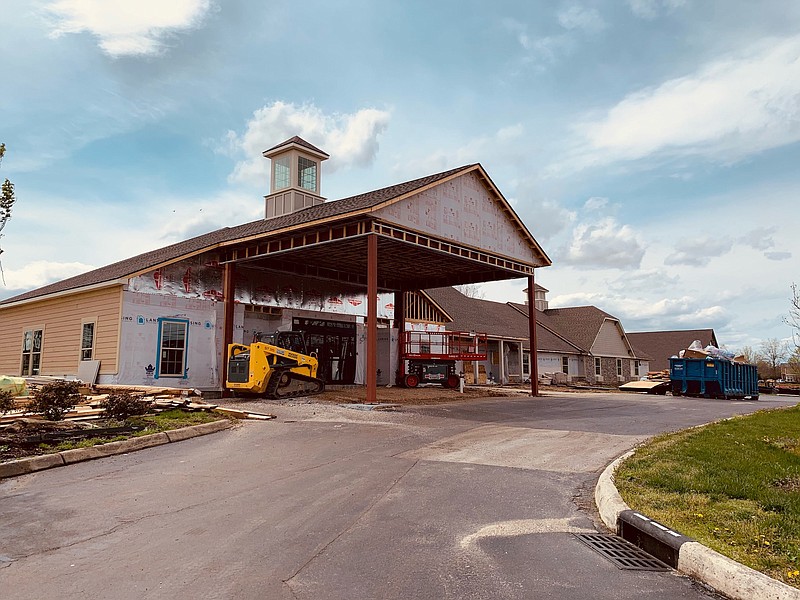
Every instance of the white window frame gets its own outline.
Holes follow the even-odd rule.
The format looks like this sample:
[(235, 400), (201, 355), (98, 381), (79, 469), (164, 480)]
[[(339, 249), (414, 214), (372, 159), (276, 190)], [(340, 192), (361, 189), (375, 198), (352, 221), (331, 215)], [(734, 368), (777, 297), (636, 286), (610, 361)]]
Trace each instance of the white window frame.
[(287, 156), (276, 157), (273, 161), (272, 167), (273, 169), (273, 185), (274, 191), (282, 190), (291, 187), (291, 163), (292, 165), (291, 157), (287, 155)]
[[(155, 379), (164, 378), (179, 378), (186, 379), (188, 376), (188, 349), (189, 323), (188, 319), (170, 318), (158, 318), (158, 336), (156, 368), (154, 375)], [(183, 342), (183, 347), (179, 348), (175, 346), (164, 346), (164, 341), (163, 337), (165, 324), (173, 325), (178, 324), (183, 325), (184, 329)], [(165, 360), (172, 351), (182, 351), (181, 373), (163, 372), (163, 363), (174, 363), (177, 361), (171, 360)]]
[(569, 357), (565, 356), (563, 357), (562, 358), (561, 372), (569, 376)]
[[(318, 181), (319, 163), (309, 158), (303, 156), (299, 156), (297, 162), (297, 186), (301, 189), (316, 193), (318, 186)], [(307, 174), (313, 171), (313, 182), (311, 179)], [(308, 186), (313, 183), (313, 187)]]
[(530, 352), (522, 351), (522, 366), (523, 376), (529, 376), (531, 371), (530, 368)]
[(600, 357), (594, 357), (594, 368), (595, 376), (601, 379), (602, 379), (602, 362)]
[[(32, 376), (41, 374), (45, 330), (45, 326), (31, 326), (23, 329), (22, 345), (20, 359), (20, 372), (21, 376)], [(33, 346), (35, 336), (35, 332), (40, 332), (39, 352), (35, 352)], [(31, 334), (31, 348), (26, 351), (25, 347), (27, 335)], [(34, 360), (34, 355), (38, 355), (38, 365), (36, 369), (33, 368)], [(25, 356), (28, 355), (28, 369), (25, 368)]]
[(637, 377), (640, 376), (641, 362), (640, 360), (634, 360), (633, 363), (633, 375)]
[[(79, 358), (79, 362), (94, 360), (97, 332), (97, 318), (93, 318), (91, 319), (84, 319), (81, 323)], [(84, 346), (84, 333), (86, 325), (92, 325), (92, 330), (91, 345), (88, 347)]]
[(617, 376), (619, 377), (623, 377), (623, 366), (622, 359), (618, 358), (616, 360), (616, 364)]

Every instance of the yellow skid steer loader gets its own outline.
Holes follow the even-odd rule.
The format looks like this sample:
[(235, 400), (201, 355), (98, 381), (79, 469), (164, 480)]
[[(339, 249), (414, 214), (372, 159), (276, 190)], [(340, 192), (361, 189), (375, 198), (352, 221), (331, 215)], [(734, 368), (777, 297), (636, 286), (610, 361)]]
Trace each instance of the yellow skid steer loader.
[(233, 344), (228, 345), (228, 371), (226, 387), (233, 390), (261, 396), (270, 399), (284, 399), (323, 393), (325, 385), (323, 380), (317, 378), (318, 361), (316, 357), (306, 353), (304, 334), (297, 332), (281, 332), (269, 337), (268, 342), (255, 342), (249, 345)]

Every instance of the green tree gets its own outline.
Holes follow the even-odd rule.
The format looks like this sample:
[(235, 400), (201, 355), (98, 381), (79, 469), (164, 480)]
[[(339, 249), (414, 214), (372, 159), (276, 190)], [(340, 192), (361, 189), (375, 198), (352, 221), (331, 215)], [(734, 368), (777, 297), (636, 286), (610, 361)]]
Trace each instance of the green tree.
[[(14, 184), (12, 183), (6, 178), (0, 187), (0, 231), (2, 231), (11, 216), (11, 210), (16, 198), (15, 195)], [(0, 162), (1, 164), (6, 151), (6, 147), (4, 143), (0, 143)]]

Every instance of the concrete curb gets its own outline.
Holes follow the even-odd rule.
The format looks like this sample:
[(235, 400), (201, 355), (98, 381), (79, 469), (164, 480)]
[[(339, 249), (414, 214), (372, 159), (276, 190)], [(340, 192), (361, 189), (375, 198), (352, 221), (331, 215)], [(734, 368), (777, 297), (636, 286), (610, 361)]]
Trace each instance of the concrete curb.
[[(752, 600), (756, 598), (767, 600), (800, 600), (800, 590), (776, 580), (764, 574), (739, 563), (695, 541), (689, 541), (681, 544), (678, 550), (677, 570), (707, 584), (733, 600)], [(635, 449), (624, 454), (608, 465), (601, 475), (595, 488), (595, 501), (603, 521), (609, 529), (618, 532), (621, 526), (620, 513), (631, 510), (624, 502), (614, 484), (614, 474), (620, 463), (635, 453)]]
[(232, 422), (228, 420), (219, 420), (212, 422), (183, 428), (94, 446), (63, 451), (58, 453), (25, 458), (0, 464), (0, 479), (22, 475), (50, 468), (64, 466), (69, 464), (126, 453), (217, 432), (232, 427)]

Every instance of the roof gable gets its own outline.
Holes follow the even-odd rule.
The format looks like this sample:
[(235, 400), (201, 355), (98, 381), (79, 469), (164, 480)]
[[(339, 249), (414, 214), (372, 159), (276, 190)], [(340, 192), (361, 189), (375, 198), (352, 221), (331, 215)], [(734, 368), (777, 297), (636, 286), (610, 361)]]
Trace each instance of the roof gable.
[(406, 195), (392, 200), (374, 208), (372, 213), (379, 218), (413, 230), (443, 238), (471, 247), (484, 249), (491, 252), (538, 266), (546, 266), (552, 263), (516, 214), (513, 209), (492, 183), (481, 166), (471, 165), (467, 170)]

